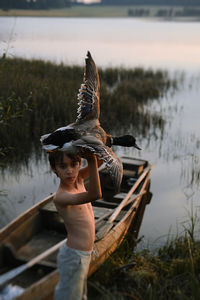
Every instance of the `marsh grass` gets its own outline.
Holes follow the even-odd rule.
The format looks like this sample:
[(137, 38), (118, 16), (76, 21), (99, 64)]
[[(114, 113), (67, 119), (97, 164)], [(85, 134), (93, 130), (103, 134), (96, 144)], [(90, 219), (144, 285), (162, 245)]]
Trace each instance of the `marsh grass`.
[[(28, 60), (16, 58), (10, 59), (4, 57), (0, 62), (0, 93), (1, 113), (6, 114), (13, 110), (18, 111), (17, 104), (19, 107), (19, 112), (24, 111), (18, 118), (9, 118), (9, 121), (3, 124), (0, 129), (0, 134), (1, 148), (14, 149), (4, 158), (12, 162), (12, 157), (20, 161), (23, 159), (27, 160), (33, 148), (39, 149), (39, 140), (41, 135), (52, 131), (61, 126), (67, 125), (76, 119), (77, 103), (77, 95), (83, 76), (83, 67), (77, 66), (66, 66), (62, 64), (58, 65), (48, 62), (37, 60)], [(101, 84), (101, 113), (100, 120), (103, 127), (110, 132), (114, 130), (126, 130), (132, 126), (135, 135), (139, 132), (145, 135), (151, 126), (151, 130), (158, 127), (163, 128), (165, 122), (160, 115), (153, 113), (147, 113), (144, 106), (156, 99), (160, 99), (166, 91), (177, 83), (171, 81), (167, 73), (163, 71), (159, 71), (145, 70), (141, 68), (133, 69), (109, 68), (107, 69), (99, 69)]]
[[(174, 299), (172, 300), (200, 299), (200, 259), (199, 224), (196, 211), (192, 210), (188, 214), (187, 226), (184, 224), (182, 233), (173, 238), (169, 236), (165, 244), (155, 251), (151, 251), (147, 248), (140, 251), (133, 252), (133, 248), (129, 246), (128, 240), (125, 240), (120, 247), (99, 270), (90, 279), (89, 284), (91, 293), (95, 294), (95, 299), (117, 299), (158, 300)], [(198, 235), (195, 239), (195, 229), (198, 230)]]
[[(69, 8), (58, 9), (38, 10), (31, 10), (13, 9), (6, 11), (0, 9), (0, 16), (24, 16), (28, 17), (32, 16), (37, 17), (93, 17), (105, 17), (114, 18), (137, 17), (149, 18), (147, 17), (155, 18), (157, 17), (170, 19), (174, 18), (179, 19), (177, 18), (184, 17), (187, 21), (187, 17), (190, 17), (189, 21), (193, 19), (199, 15), (193, 15), (187, 13), (190, 11), (184, 10), (182, 6), (173, 6), (173, 10), (171, 6), (147, 5), (76, 5)], [(135, 14), (136, 11), (147, 11), (147, 14)], [(195, 6), (196, 10), (199, 11), (199, 6)]]
[(85, 5), (87, 6), (79, 5), (81, 6), (75, 5), (77, 6), (73, 6), (70, 8), (57, 9), (41, 10), (30, 10), (14, 9), (7, 11), (0, 10), (0, 16), (21, 16), (48, 17), (128, 17), (128, 9), (131, 7), (126, 5), (124, 6), (113, 6), (115, 5), (109, 6), (91, 6)]

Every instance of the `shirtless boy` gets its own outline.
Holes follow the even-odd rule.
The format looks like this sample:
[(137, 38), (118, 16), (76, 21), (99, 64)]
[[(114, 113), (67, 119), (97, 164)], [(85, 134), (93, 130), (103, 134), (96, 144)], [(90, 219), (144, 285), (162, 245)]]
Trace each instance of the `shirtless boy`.
[[(64, 222), (67, 232), (67, 243), (60, 248), (57, 260), (59, 275), (59, 281), (55, 290), (55, 300), (83, 300), (87, 299), (87, 277), (91, 256), (91, 252), (93, 248), (95, 236), (95, 229), (94, 216), (91, 202), (101, 198), (102, 195), (98, 170), (98, 162), (96, 156), (92, 154), (88, 151), (84, 151), (81, 156), (87, 159), (88, 165), (87, 167), (81, 168), (81, 157), (77, 155), (75, 156), (70, 156), (63, 152), (57, 151), (57, 152), (49, 154), (49, 160), (52, 169), (60, 179), (60, 184), (54, 198), (55, 205)], [(89, 186), (87, 192), (84, 185), (84, 179), (89, 176)]]

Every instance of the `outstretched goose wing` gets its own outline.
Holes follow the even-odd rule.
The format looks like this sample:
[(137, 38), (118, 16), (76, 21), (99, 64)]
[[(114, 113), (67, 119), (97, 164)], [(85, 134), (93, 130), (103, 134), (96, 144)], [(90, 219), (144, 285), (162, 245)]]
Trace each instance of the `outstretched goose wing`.
[(100, 88), (100, 84), (98, 72), (97, 68), (95, 64), (89, 51), (88, 50), (87, 56), (85, 60), (86, 64), (84, 73), (83, 84), (81, 84), (81, 86), (79, 90), (78, 99), (78, 104), (79, 106), (77, 112), (77, 117), (76, 122), (78, 123), (82, 121), (88, 120), (90, 119), (99, 118), (100, 111), (99, 106)]
[(116, 192), (119, 192), (123, 174), (123, 167), (121, 161), (109, 147), (102, 145), (86, 144), (82, 144), (84, 145), (80, 145), (80, 147), (85, 148), (89, 150), (98, 156), (99, 160), (103, 160), (110, 175), (113, 181), (113, 182)]

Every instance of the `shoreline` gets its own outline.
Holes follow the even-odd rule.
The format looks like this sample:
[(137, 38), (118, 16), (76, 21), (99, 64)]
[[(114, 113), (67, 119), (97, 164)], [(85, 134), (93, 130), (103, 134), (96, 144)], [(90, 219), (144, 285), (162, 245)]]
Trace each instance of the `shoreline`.
[[(38, 10), (31, 10), (13, 9), (6, 11), (0, 9), (0, 17), (37, 17), (60, 18), (124, 18), (137, 20), (144, 19), (149, 20), (164, 21), (171, 22), (169, 21), (178, 22), (200, 22), (200, 16), (159, 16), (155, 14), (161, 9), (169, 10), (170, 8), (169, 6), (163, 7), (159, 6), (153, 7), (155, 6), (131, 6), (125, 5), (123, 6), (73, 6), (69, 8), (60, 9)], [(136, 10), (139, 9), (145, 9), (149, 10), (149, 14), (145, 15), (135, 16), (129, 15), (129, 10)], [(183, 7), (173, 7), (175, 12)]]

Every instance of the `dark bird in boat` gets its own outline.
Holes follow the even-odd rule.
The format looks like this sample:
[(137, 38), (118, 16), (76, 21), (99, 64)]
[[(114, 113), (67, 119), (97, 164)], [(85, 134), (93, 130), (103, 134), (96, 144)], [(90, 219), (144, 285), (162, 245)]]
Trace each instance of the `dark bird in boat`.
[(69, 153), (77, 153), (84, 148), (89, 150), (98, 156), (98, 158), (104, 162), (108, 171), (112, 178), (117, 191), (119, 189), (123, 173), (123, 169), (121, 161), (115, 154), (110, 147), (113, 145), (128, 146), (128, 147), (132, 146), (140, 150), (136, 143), (135, 137), (128, 135), (117, 137), (112, 137), (110, 134), (106, 133), (100, 125), (99, 119), (100, 111), (99, 105), (100, 93), (100, 82), (97, 68), (89, 51), (85, 60), (86, 64), (84, 72), (83, 84), (81, 84), (78, 95), (78, 104), (77, 117), (75, 122), (64, 127), (58, 129), (52, 133), (46, 134), (41, 137), (41, 142), (43, 147), (47, 152), (58, 151), (65, 151)]

